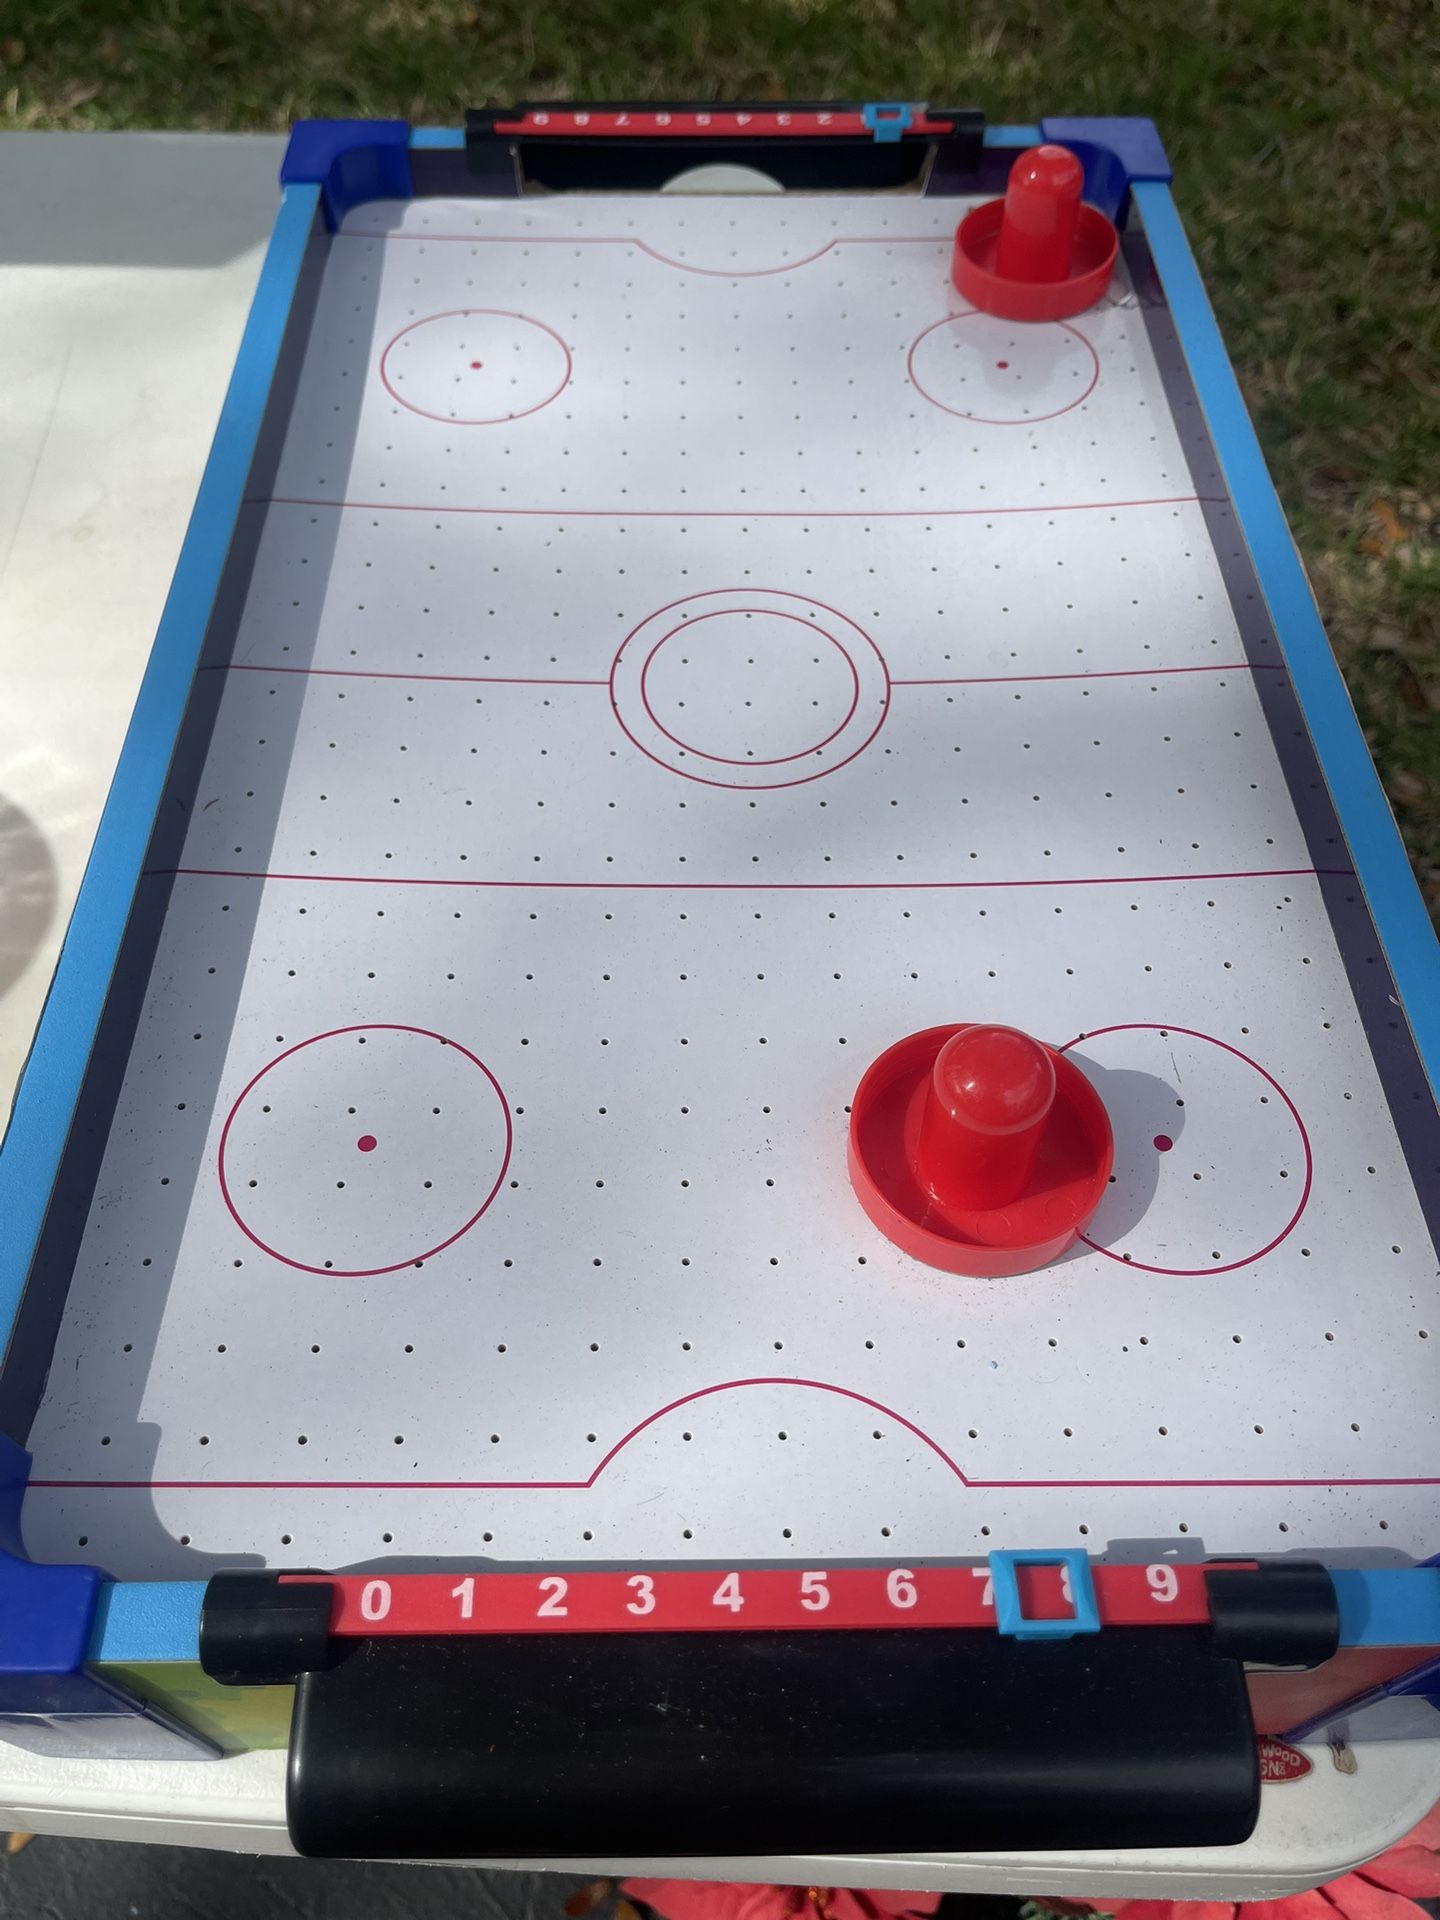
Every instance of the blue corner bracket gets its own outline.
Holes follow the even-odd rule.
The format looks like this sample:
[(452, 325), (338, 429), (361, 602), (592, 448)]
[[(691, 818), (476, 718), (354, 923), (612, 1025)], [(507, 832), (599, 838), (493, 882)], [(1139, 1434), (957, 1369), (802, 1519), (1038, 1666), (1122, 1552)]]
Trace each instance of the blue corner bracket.
[(84, 1667), (104, 1574), (97, 1568), (80, 1565), (37, 1565), (26, 1558), (20, 1534), (20, 1513), (30, 1466), (29, 1454), (9, 1438), (0, 1434), (0, 1716), (95, 1712), (111, 1699), (110, 1690), (92, 1679)]
[(1144, 117), (1060, 117), (1042, 118), (1039, 129), (1044, 140), (1070, 148), (1081, 161), (1084, 171), (1084, 198), (1113, 221), (1119, 222), (1126, 208), (1132, 184), (1140, 181), (1170, 183), (1173, 173), (1155, 123)]
[[(1082, 1549), (993, 1551), (988, 1557), (998, 1632), (1020, 1640), (1067, 1639), (1076, 1635), (1099, 1632), (1101, 1625), (1088, 1554)], [(1023, 1566), (1060, 1567), (1073, 1610), (1072, 1616), (1052, 1619), (1031, 1619), (1025, 1615), (1019, 1590), (1018, 1569)]]
[(413, 193), (409, 124), (401, 120), (333, 120), (309, 119), (295, 123), (280, 171), (280, 185), (310, 184), (319, 186), (326, 225), (335, 232), (351, 209), (368, 201), (381, 198), (410, 199)]

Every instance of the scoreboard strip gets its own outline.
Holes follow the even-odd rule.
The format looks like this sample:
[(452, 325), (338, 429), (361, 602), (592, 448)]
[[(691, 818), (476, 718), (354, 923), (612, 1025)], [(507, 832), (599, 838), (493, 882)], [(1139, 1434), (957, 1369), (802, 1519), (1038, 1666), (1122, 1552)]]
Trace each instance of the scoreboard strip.
[[(996, 1628), (993, 1570), (984, 1564), (959, 1567), (766, 1568), (553, 1572), (549, 1571), (379, 1575), (284, 1574), (281, 1584), (326, 1583), (333, 1589), (332, 1634), (343, 1636), (464, 1634), (791, 1631), (805, 1629)], [(1211, 1619), (1204, 1565), (1099, 1565), (1090, 1569), (1101, 1626), (1204, 1625)], [(1016, 1567), (1013, 1572), (1025, 1621), (1059, 1621), (1075, 1616), (1066, 1566), (1041, 1564)]]
[[(874, 137), (874, 127), (860, 110), (815, 108), (739, 109), (674, 108), (609, 110), (570, 108), (532, 108), (512, 118), (496, 118), (493, 129), (496, 134), (512, 136), (654, 138), (772, 138), (829, 136)], [(948, 120), (932, 120), (922, 106), (911, 106), (900, 132), (927, 138), (944, 137), (955, 132)]]

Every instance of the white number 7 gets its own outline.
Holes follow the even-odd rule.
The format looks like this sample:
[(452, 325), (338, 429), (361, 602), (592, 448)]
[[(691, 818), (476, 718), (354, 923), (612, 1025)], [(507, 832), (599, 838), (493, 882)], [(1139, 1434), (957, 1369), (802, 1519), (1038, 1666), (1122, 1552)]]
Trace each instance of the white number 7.
[(977, 1566), (971, 1568), (972, 1577), (982, 1582), (981, 1606), (985, 1608), (992, 1608), (994, 1603), (993, 1586), (993, 1579), (988, 1567)]

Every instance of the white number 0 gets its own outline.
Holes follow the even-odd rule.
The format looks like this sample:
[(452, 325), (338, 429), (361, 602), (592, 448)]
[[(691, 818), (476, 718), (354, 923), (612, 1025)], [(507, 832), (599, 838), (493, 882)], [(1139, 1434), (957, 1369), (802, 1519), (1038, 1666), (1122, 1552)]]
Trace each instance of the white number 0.
[(377, 1579), (369, 1582), (363, 1587), (360, 1598), (360, 1609), (363, 1617), (368, 1621), (377, 1622), (385, 1619), (390, 1611), (392, 1592), (390, 1585), (387, 1581)]
[(917, 1592), (913, 1583), (914, 1577), (910, 1570), (901, 1568), (888, 1572), (886, 1583), (887, 1599), (891, 1605), (902, 1610), (911, 1608), (916, 1604)]

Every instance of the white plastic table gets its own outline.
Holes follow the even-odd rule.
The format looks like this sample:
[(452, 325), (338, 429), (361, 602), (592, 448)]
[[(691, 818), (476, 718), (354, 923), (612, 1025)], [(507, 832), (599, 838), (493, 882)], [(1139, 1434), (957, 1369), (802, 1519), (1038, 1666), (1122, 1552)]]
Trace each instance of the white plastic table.
[[(264, 248), (284, 139), (246, 136), (12, 134), (0, 136), (0, 622), (0, 1098), (9, 1100), (43, 997), (174, 563)], [(1341, 1757), (1317, 1747), (1306, 1779), (1266, 1788), (1257, 1833), (1240, 1848), (1144, 1853), (664, 1862), (663, 1869), (717, 1877), (1081, 1895), (1260, 1898), (1338, 1874), (1391, 1843), (1440, 1796), (1440, 1742), (1368, 1744)], [(189, 1764), (46, 1760), (0, 1744), (0, 1822), (17, 1828), (285, 1853), (282, 1753)], [(604, 1872), (661, 1870), (662, 1862), (588, 1862)]]

